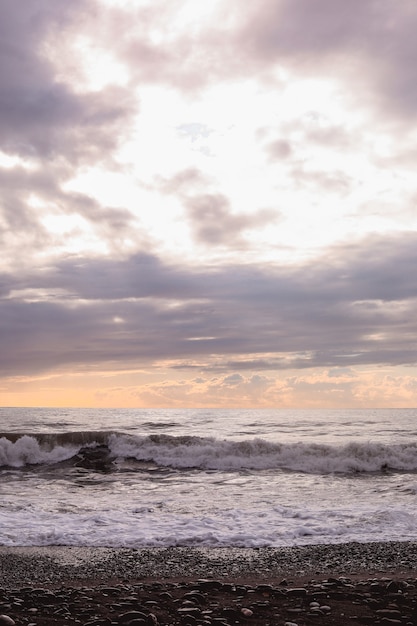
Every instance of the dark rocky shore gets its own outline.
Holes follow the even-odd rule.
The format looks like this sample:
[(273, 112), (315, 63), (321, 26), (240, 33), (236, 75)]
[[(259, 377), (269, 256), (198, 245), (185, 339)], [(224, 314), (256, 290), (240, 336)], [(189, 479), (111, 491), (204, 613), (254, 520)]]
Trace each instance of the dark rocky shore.
[(0, 624), (44, 625), (79, 624), (91, 626), (132, 625), (207, 625), (293, 625), (398, 624), (417, 625), (417, 544), (406, 542), (384, 543), (253, 549), (221, 548), (200, 549), (192, 548), (147, 549), (135, 550), (125, 549), (52, 547), (44, 548), (0, 548)]

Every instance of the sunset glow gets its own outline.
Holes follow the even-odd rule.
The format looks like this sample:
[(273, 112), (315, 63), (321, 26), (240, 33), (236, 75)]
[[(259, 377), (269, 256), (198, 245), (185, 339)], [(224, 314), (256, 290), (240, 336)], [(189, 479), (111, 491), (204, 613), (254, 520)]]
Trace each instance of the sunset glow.
[(185, 407), (410, 407), (417, 405), (417, 298), (416, 125), (417, 5), (413, 2), (372, 2), (331, 0), (262, 0), (249, 6), (236, 0), (210, 2), (146, 0), (34, 0), (26, 6), (7, 0), (0, 9), (0, 22), (4, 41), (0, 106), (0, 234), (2, 251), (0, 273), (0, 403), (4, 406)]

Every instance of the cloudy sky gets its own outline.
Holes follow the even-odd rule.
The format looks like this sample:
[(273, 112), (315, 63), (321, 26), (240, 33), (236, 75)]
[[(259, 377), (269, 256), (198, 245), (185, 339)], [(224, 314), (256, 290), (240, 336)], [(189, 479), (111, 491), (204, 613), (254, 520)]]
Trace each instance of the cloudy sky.
[(417, 407), (417, 3), (413, 0), (217, 0), (206, 2), (189, 0), (0, 0), (0, 404), (20, 406), (246, 407)]

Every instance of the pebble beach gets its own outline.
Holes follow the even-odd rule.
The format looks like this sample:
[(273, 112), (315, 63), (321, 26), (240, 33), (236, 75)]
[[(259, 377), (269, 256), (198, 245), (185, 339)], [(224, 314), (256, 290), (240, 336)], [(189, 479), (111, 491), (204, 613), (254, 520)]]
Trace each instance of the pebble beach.
[(152, 626), (185, 624), (231, 626), (235, 624), (302, 626), (309, 624), (343, 625), (348, 624), (400, 624), (415, 625), (417, 621), (417, 542), (387, 542), (369, 544), (353, 543), (334, 545), (300, 546), (288, 548), (181, 548), (123, 549), (72, 547), (21, 547), (0, 549), (0, 625), (82, 624), (86, 626), (107, 626), (148, 624)]

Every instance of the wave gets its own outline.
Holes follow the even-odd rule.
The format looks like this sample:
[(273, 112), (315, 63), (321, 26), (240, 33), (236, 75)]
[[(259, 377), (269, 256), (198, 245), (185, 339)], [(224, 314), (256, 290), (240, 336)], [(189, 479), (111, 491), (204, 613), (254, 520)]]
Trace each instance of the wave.
[(113, 431), (76, 431), (64, 433), (38, 433), (34, 434), (12, 433), (0, 433), (0, 467), (21, 467), (34, 465), (55, 464), (71, 459), (85, 446), (95, 447), (106, 444)]
[(138, 438), (110, 437), (110, 443), (113, 453), (124, 458), (128, 457), (143, 461), (151, 461), (161, 466), (168, 466), (181, 469), (192, 468), (210, 470), (287, 470), (319, 474), (338, 473), (378, 472), (391, 470), (408, 471), (417, 471), (417, 443), (390, 445), (356, 442), (352, 442), (342, 446), (320, 444), (288, 443), (273, 443), (259, 438), (241, 441), (220, 440), (212, 438), (188, 437), (175, 437), (167, 435), (152, 435), (138, 440)]
[(74, 465), (94, 469), (110, 471), (120, 469), (126, 460), (137, 462), (137, 469), (164, 468), (231, 471), (248, 470), (255, 471), (271, 470), (294, 471), (313, 474), (386, 472), (399, 471), (417, 472), (417, 442), (392, 445), (368, 442), (351, 442), (344, 445), (335, 445), (303, 443), (277, 443), (258, 438), (240, 441), (224, 440), (209, 437), (187, 436), (175, 436), (163, 434), (152, 434), (148, 436), (139, 436), (111, 431), (83, 431), (79, 432), (23, 434), (19, 433), (0, 434), (0, 466), (17, 467), (54, 464), (72, 461)]

